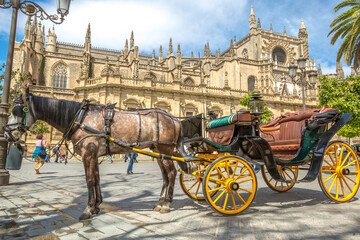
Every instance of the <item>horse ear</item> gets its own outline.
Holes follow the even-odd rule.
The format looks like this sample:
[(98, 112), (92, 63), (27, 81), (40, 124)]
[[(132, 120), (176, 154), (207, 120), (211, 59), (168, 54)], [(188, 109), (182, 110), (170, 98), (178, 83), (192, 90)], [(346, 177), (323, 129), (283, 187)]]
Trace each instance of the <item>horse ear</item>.
[(22, 100), (25, 102), (30, 93), (29, 91), (29, 87), (27, 86), (24, 90), (22, 94), (21, 95)]

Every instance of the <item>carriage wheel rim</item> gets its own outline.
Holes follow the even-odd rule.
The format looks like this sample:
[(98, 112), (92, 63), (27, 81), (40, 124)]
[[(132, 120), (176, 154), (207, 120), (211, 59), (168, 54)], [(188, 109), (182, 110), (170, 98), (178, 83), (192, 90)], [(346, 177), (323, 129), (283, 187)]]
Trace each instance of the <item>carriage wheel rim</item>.
[[(282, 175), (285, 180), (289, 180), (293, 181), (290, 183), (284, 182), (280, 182), (273, 179), (267, 170), (264, 164), (261, 169), (263, 178), (268, 187), (273, 190), (279, 192), (285, 192), (291, 189), (295, 184), (295, 179), (297, 179), (298, 175), (299, 167), (297, 166), (288, 166), (284, 168), (279, 165), (280, 166), (277, 166), (279, 171)], [(292, 172), (294, 173), (287, 172), (290, 170), (294, 171)]]
[[(359, 162), (357, 158), (356, 154), (347, 144), (340, 142), (336, 142), (329, 145), (326, 150), (324, 155), (323, 164), (319, 176), (319, 182), (322, 189), (325, 194), (329, 199), (340, 202), (345, 202), (351, 200), (356, 194), (358, 190), (360, 183), (360, 169)], [(346, 148), (346, 156), (344, 152)]]
[[(257, 183), (256, 176), (250, 165), (246, 161), (236, 157), (224, 157), (219, 159), (219, 161), (213, 163), (208, 169), (204, 179), (203, 184), (206, 199), (212, 208), (221, 213), (230, 215), (237, 214), (243, 211), (248, 207), (249, 207), (255, 197), (257, 188)], [(219, 174), (222, 178), (217, 181), (220, 185), (219, 193), (209, 198), (210, 191), (209, 187), (209, 183), (214, 182), (209, 176), (215, 171), (219, 171), (223, 166), (224, 170)], [(234, 174), (231, 174), (226, 168), (226, 166), (235, 170)], [(240, 169), (241, 169), (239, 176), (235, 173)], [(250, 184), (250, 186), (245, 187)]]

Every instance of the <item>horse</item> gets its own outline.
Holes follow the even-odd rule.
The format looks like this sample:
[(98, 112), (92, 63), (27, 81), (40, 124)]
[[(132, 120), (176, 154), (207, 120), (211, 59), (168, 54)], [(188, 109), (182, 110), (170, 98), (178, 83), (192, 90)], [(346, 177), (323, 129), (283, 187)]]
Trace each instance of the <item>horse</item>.
[[(119, 140), (124, 143), (134, 146), (140, 149), (149, 148), (158, 153), (169, 155), (173, 155), (175, 147), (182, 156), (185, 156), (181, 134), (181, 124), (179, 120), (172, 115), (159, 109), (144, 109), (133, 111), (113, 111), (113, 121), (110, 127), (111, 137)], [(86, 126), (85, 128), (77, 126), (69, 138), (74, 146), (74, 152), (81, 156), (84, 166), (88, 191), (88, 199), (87, 206), (79, 218), (81, 220), (89, 219), (91, 216), (100, 212), (99, 206), (102, 202), (102, 196), (100, 186), (99, 168), (98, 157), (108, 154), (118, 154), (131, 152), (131, 149), (120, 146), (112, 142), (108, 143), (106, 138), (89, 133), (88, 129), (93, 129), (100, 133), (105, 133), (105, 126), (103, 112), (105, 105), (95, 104), (87, 104), (81, 120), (81, 126)], [(61, 132), (66, 132), (83, 105), (77, 102), (37, 96), (32, 95), (27, 87), (25, 92), (15, 99), (12, 111), (7, 124), (4, 128), (4, 135), (9, 142), (15, 142), (21, 140), (21, 135), (27, 131), (36, 120), (41, 120), (46, 122)], [(160, 168), (162, 174), (163, 184), (159, 199), (152, 210), (163, 213), (170, 212), (170, 207), (173, 197), (174, 185), (177, 171), (172, 160), (158, 159), (157, 162)], [(188, 171), (186, 164), (180, 164), (184, 171)]]

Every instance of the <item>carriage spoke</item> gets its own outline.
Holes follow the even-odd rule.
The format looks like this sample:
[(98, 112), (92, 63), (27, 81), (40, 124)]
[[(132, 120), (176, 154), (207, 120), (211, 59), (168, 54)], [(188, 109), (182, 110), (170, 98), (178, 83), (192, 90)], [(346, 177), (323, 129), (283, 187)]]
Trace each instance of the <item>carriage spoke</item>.
[(343, 198), (347, 197), (346, 196), (345, 190), (342, 182), (344, 180), (341, 178), (339, 178), (342, 191), (343, 195)]
[(233, 193), (234, 192), (230, 192), (232, 200), (234, 207), (235, 212), (237, 208), (236, 209), (236, 204), (235, 199)]
[(342, 145), (339, 158), (339, 162), (337, 163), (341, 164), (342, 160), (343, 152), (343, 148), (344, 148)]
[(357, 183), (352, 179), (346, 175), (344, 175), (345, 177), (349, 179), (349, 180), (355, 184)]
[(335, 168), (334, 166), (330, 164), (327, 160), (323, 159), (323, 161), (327, 163), (330, 167)]
[(225, 180), (226, 178), (223, 174), (219, 169), (217, 166), (216, 169), (217, 171)]
[(346, 161), (351, 153), (352, 152), (348, 152), (348, 153), (344, 159), (341, 164), (341, 168), (346, 162)]
[(249, 169), (246, 168), (234, 179), (235, 181), (239, 179), (242, 175), (243, 174)]
[(246, 204), (245, 200), (241, 197), (239, 193), (235, 191), (235, 192), (237, 195), (241, 200), (244, 204)]
[(249, 190), (239, 187), (238, 189), (249, 193), (253, 193), (251, 192), (253, 191)]
[(234, 176), (238, 166), (238, 162), (236, 162), (236, 164), (232, 174), (231, 178), (234, 178)]
[(182, 181), (185, 182), (194, 181), (197, 180), (198, 182), (198, 179), (194, 178), (192, 179), (187, 179)]
[(201, 185), (199, 182), (195, 195), (196, 196), (197, 196)]
[(214, 204), (222, 197), (225, 192), (228, 192), (225, 190), (213, 201), (214, 203)]
[(349, 163), (345, 166), (342, 168), (346, 168), (356, 162), (356, 160), (353, 160), (353, 161)]
[(224, 183), (223, 180), (214, 178), (209, 178), (210, 182), (218, 184), (223, 184)]
[(336, 178), (336, 198), (338, 198), (339, 192), (339, 178)]
[(329, 188), (329, 193), (331, 191), (336, 179), (337, 179), (337, 177), (336, 175), (332, 182)]
[(228, 161), (225, 161), (225, 167), (228, 178), (230, 178), (229, 168), (228, 163)]
[(229, 194), (229, 192), (227, 192), (224, 203), (223, 208), (224, 211), (226, 207)]
[(343, 177), (342, 179), (347, 187), (348, 187), (349, 190), (352, 194), (352, 189), (351, 188), (347, 182)]
[[(335, 164), (336, 166), (336, 164), (333, 158), (330, 153), (327, 153), (327, 154), (330, 158), (333, 164), (334, 165), (332, 165), (328, 163), (329, 165), (333, 167)], [(324, 160), (325, 162), (325, 159)]]
[[(187, 190), (189, 191), (200, 181), (198, 180)], [(199, 183), (199, 185), (200, 185), (200, 184)]]
[(254, 180), (252, 178), (248, 178), (250, 179), (246, 179), (241, 181), (236, 182), (239, 184), (250, 181)]
[(225, 186), (220, 186), (222, 187), (218, 187), (210, 190), (208, 191), (211, 192), (217, 191), (221, 189), (225, 188)]
[(329, 180), (334, 176), (337, 174), (335, 173), (334, 173), (323, 182), (325, 183)]

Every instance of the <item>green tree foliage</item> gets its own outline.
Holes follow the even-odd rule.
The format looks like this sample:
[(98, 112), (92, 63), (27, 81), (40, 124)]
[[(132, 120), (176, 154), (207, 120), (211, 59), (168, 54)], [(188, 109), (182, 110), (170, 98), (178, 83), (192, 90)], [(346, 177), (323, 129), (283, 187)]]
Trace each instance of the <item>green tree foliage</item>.
[[(14, 81), (14, 83), (10, 89), (9, 98), (9, 104), (12, 106), (12, 104), (15, 99), (22, 93), (25, 87), (26, 81), (30, 78), (26, 75), (21, 73), (20, 74), (18, 70), (12, 72), (11, 81)], [(44, 121), (37, 120), (32, 126), (30, 130), (31, 134), (45, 133), (49, 133), (50, 131), (48, 126), (47, 123), (43, 122)], [(0, 85), (1, 93), (2, 95), (3, 82), (4, 78), (4, 74), (3, 72), (5, 68), (5, 64), (0, 69), (0, 75), (1, 83)], [(9, 110), (10, 114), (12, 110), (12, 107)], [(0, 101), (1, 103), (1, 98)]]
[(331, 78), (324, 76), (319, 79), (321, 83), (320, 88), (319, 96), (320, 100), (320, 107), (327, 106), (338, 109), (343, 113), (352, 113), (354, 114), (350, 120), (337, 134), (346, 137), (353, 137), (360, 136), (360, 77), (349, 76), (345, 79), (343, 81), (339, 81), (335, 78)]
[(344, 60), (349, 66), (353, 61), (355, 68), (359, 67), (360, 55), (360, 0), (345, 0), (335, 6), (334, 11), (337, 12), (341, 9), (346, 9), (343, 13), (339, 14), (332, 22), (329, 26), (332, 28), (328, 36), (333, 35), (331, 40), (331, 44), (335, 44), (335, 43), (339, 37), (344, 40), (343, 41), (339, 48), (337, 55), (337, 61), (341, 61), (340, 60), (342, 56)]
[[(266, 104), (268, 103), (264, 102), (264, 113), (265, 114), (261, 115), (261, 119), (260, 122), (261, 124), (266, 123), (273, 119), (273, 115), (271, 111), (266, 106)], [(240, 103), (241, 105), (246, 107), (248, 111), (249, 109), (250, 111), (250, 104), (251, 96), (254, 92), (255, 91), (248, 93), (244, 98), (240, 99)]]

